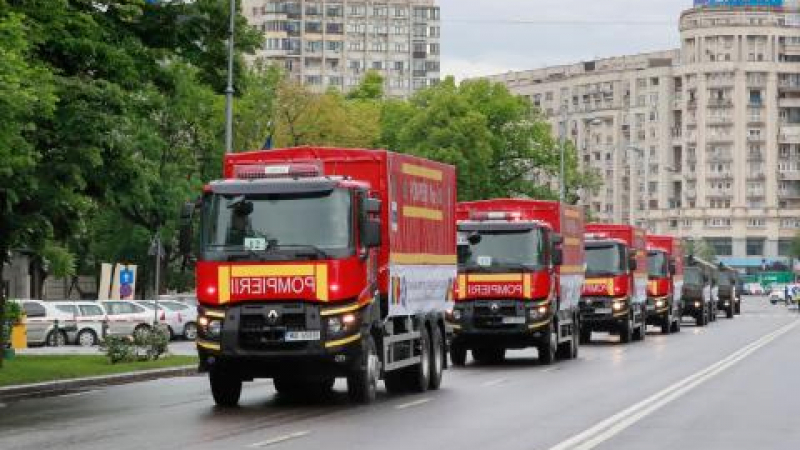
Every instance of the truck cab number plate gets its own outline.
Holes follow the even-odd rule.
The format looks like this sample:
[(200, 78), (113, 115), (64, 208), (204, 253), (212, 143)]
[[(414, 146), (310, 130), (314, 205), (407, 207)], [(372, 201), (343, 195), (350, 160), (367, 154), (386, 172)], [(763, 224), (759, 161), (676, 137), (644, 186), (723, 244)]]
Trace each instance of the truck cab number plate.
[(285, 341), (289, 342), (312, 341), (316, 341), (320, 340), (320, 331), (287, 331), (285, 334)]

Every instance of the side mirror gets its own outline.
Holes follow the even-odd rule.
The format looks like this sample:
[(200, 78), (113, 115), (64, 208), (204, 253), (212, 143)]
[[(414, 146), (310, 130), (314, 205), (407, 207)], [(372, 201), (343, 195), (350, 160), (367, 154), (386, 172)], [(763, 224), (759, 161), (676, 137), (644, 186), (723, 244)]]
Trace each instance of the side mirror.
[(555, 266), (559, 266), (563, 265), (564, 256), (563, 253), (563, 249), (559, 248), (554, 248), (552, 251), (552, 264)]
[(551, 242), (556, 245), (560, 245), (564, 243), (564, 239), (562, 235), (557, 233), (553, 233), (551, 236)]
[(381, 212), (382, 204), (380, 200), (372, 198), (365, 198), (363, 202), (363, 207), (365, 212), (374, 214), (378, 214)]
[(467, 240), (471, 246), (472, 244), (473, 246), (478, 244), (482, 241), (482, 237), (480, 233), (476, 232), (473, 231), (468, 235)]
[(670, 275), (674, 275), (677, 273), (677, 269), (676, 262), (674, 258), (671, 258), (669, 262), (669, 271)]
[(380, 247), (382, 242), (381, 237), (381, 222), (378, 220), (367, 220), (364, 224), (361, 239), (363, 247), (371, 248)]
[(631, 254), (629, 258), (629, 270), (632, 271), (636, 271), (638, 268), (638, 262), (635, 254)]
[(180, 215), (179, 246), (180, 254), (187, 255), (191, 254), (192, 250), (193, 230), (192, 226), (193, 218), (196, 207), (196, 203), (192, 202), (188, 202), (182, 206)]

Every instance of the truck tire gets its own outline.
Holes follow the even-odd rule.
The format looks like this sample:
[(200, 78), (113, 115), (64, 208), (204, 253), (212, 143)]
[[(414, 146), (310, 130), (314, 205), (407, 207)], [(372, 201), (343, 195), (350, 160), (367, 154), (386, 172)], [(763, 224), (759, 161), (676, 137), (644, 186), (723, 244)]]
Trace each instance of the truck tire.
[(729, 319), (733, 319), (735, 314), (734, 310), (734, 306), (733, 301), (728, 307), (726, 311), (726, 317)]
[(577, 358), (578, 350), (578, 345), (579, 337), (578, 339), (579, 329), (573, 329), (573, 331), (568, 342), (561, 343), (558, 345), (557, 356), (556, 354), (557, 359), (568, 360)]
[(550, 365), (554, 363), (556, 359), (557, 345), (557, 341), (558, 341), (554, 324), (552, 321), (547, 330), (546, 335), (537, 347), (539, 362), (543, 365)]
[(437, 390), (440, 388), (443, 376), (444, 367), (446, 363), (446, 348), (443, 336), (439, 327), (434, 325), (433, 328), (430, 343), (430, 372), (429, 389), (433, 390)]
[(661, 333), (667, 335), (671, 333), (673, 328), (673, 319), (672, 317), (668, 312), (666, 316), (662, 318), (660, 326), (661, 328)]
[(592, 333), (591, 329), (583, 327), (581, 327), (579, 332), (580, 338), (580, 343), (583, 344), (589, 344), (591, 341), (591, 337)]
[(480, 347), (472, 349), (472, 355), (476, 362), (487, 365), (500, 363), (504, 360), (506, 351), (505, 348)]
[(707, 322), (706, 319), (706, 315), (707, 315), (705, 310), (704, 309), (696, 319), (696, 324), (699, 328), (700, 327), (706, 326)]
[[(646, 330), (647, 326), (645, 321), (643, 320), (639, 325), (634, 331), (634, 336), (633, 336), (635, 341), (644, 341), (646, 338)], [(646, 316), (641, 316), (644, 317)]]
[(420, 338), (419, 347), (421, 362), (416, 365), (411, 367), (408, 373), (408, 387), (410, 391), (417, 393), (421, 393), (426, 391), (430, 385), (431, 377), (430, 337), (426, 325), (420, 326)]
[(740, 315), (741, 313), (741, 299), (738, 299), (735, 303), (735, 313), (736, 315)]
[(681, 326), (682, 316), (677, 316), (679, 317), (674, 318), (674, 322), (671, 325), (673, 334), (674, 333), (679, 333), (681, 330)]
[(709, 322), (715, 322), (717, 319), (717, 308), (716, 306), (712, 306), (710, 310), (709, 317)]
[(365, 404), (370, 404), (376, 399), (377, 393), (377, 386), (380, 369), (380, 363), (374, 338), (370, 333), (363, 340), (363, 344), (362, 360), (357, 368), (347, 375), (347, 384), (348, 394), (350, 398), (354, 403)]
[(462, 367), (466, 365), (467, 350), (464, 346), (456, 343), (451, 343), (449, 351), (451, 363), (454, 365), (452, 366)]
[(221, 407), (234, 407), (238, 405), (240, 399), (242, 388), (242, 380), (238, 375), (227, 372), (220, 367), (210, 369), (209, 375), (209, 379), (214, 400), (217, 405)]
[(633, 338), (634, 326), (632, 318), (629, 315), (626, 322), (620, 326), (619, 332), (620, 338), (620, 342), (626, 344), (632, 342)]

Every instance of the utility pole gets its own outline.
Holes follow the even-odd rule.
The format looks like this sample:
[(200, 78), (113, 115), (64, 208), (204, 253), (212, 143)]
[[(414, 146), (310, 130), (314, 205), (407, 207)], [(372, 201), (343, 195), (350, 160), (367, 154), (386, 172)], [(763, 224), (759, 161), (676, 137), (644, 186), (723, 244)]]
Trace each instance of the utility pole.
[(566, 139), (568, 115), (568, 105), (562, 105), (562, 112), (561, 121), (559, 129), (559, 139), (560, 161), (559, 193), (559, 201), (563, 204), (566, 200), (566, 186), (565, 163)]
[(226, 95), (225, 151), (227, 155), (233, 153), (233, 98), (234, 92), (233, 81), (234, 59), (234, 39), (236, 11), (236, 0), (230, 0), (229, 36), (228, 39), (228, 73), (227, 86), (225, 91)]

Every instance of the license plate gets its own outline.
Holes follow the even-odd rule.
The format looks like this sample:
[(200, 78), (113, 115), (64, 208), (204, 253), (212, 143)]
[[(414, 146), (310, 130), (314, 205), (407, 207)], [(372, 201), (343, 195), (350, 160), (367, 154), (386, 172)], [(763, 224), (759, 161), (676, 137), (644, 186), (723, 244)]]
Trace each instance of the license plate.
[(594, 314), (610, 314), (612, 311), (612, 309), (610, 308), (595, 308), (594, 310)]
[(308, 341), (316, 341), (320, 340), (320, 331), (287, 331), (285, 334), (285, 341), (289, 342)]
[(503, 317), (502, 321), (504, 325), (505, 324), (525, 324), (527, 320), (523, 317)]
[(647, 305), (647, 310), (650, 311), (654, 311), (655, 309), (655, 305)]

